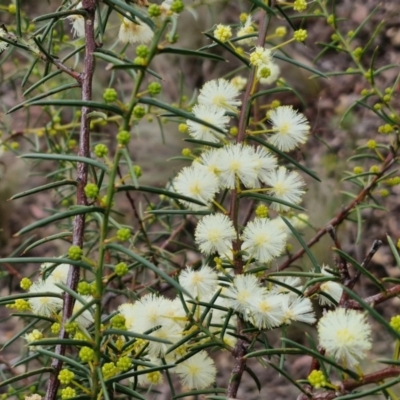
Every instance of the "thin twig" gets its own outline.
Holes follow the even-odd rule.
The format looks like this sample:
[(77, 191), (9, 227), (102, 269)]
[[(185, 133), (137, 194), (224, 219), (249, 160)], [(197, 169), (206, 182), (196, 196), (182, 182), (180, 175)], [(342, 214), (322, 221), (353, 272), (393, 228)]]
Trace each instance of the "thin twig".
[[(82, 100), (86, 101), (90, 101), (92, 97), (92, 83), (94, 71), (94, 53), (96, 49), (96, 45), (94, 33), (94, 25), (96, 2), (95, 0), (82, 0), (82, 8), (88, 12), (85, 18), (85, 32), (86, 44), (84, 58), (84, 69), (81, 75), (82, 83)], [(82, 157), (90, 157), (90, 122), (88, 116), (90, 109), (89, 107), (82, 107), (81, 114), (81, 125), (79, 141), (79, 151), (78, 155)], [(88, 170), (88, 165), (84, 163), (77, 163), (77, 205), (87, 205), (87, 200), (84, 192), (84, 188), (87, 182)], [(63, 362), (55, 358), (52, 363), (55, 372), (50, 376), (49, 384), (46, 395), (46, 400), (55, 400), (57, 396), (57, 392), (59, 385), (58, 375), (62, 367)], [(62, 315), (62, 325), (59, 338), (63, 339), (69, 336), (65, 330), (65, 326), (73, 312), (74, 299), (70, 294), (66, 293), (64, 299)], [(82, 248), (83, 244), (85, 223), (85, 214), (75, 216), (73, 227), (73, 235), (72, 244)], [(67, 286), (72, 290), (76, 290), (80, 275), (79, 267), (71, 265), (69, 271), (67, 282)], [(54, 352), (59, 355), (64, 355), (66, 350), (66, 345), (57, 345)]]
[[(365, 269), (369, 264), (372, 258), (376, 253), (383, 243), (381, 240), (375, 240), (372, 245), (371, 248), (365, 258), (361, 264)], [(349, 289), (353, 289), (355, 285), (360, 278), (361, 274), (361, 270), (358, 270), (347, 286)]]
[[(354, 200), (334, 217), (324, 228), (320, 229), (314, 237), (307, 243), (307, 247), (309, 248), (319, 241), (327, 232), (327, 227), (331, 226), (335, 227), (341, 224), (358, 204), (360, 203), (366, 198), (377, 183), (377, 182), (392, 165), (395, 161), (393, 152), (390, 152), (387, 156), (384, 162), (381, 170), (374, 178), (358, 195)], [(279, 266), (278, 270), (281, 271), (287, 268), (295, 261), (304, 255), (306, 249), (302, 248)]]
[[(246, 367), (246, 360), (244, 357), (247, 351), (247, 345), (245, 340), (239, 338), (232, 353), (235, 358), (227, 391), (227, 398), (236, 398), (243, 373)], [(251, 93), (255, 76), (255, 69), (252, 67), (243, 99), (242, 108), (240, 113), (237, 143), (241, 143), (245, 140), (247, 120), (247, 115), (249, 110)], [(235, 227), (238, 232), (238, 207), (239, 205), (237, 192), (234, 188), (231, 193), (231, 199), (229, 215)], [(261, 11), (257, 46), (264, 46), (269, 19), (264, 10)], [(243, 262), (241, 258), (234, 256), (234, 263), (235, 273), (239, 274), (243, 272)], [(240, 240), (238, 239), (233, 242), (233, 251), (235, 255), (240, 249)], [(239, 316), (237, 326), (239, 336), (243, 328), (243, 322)]]

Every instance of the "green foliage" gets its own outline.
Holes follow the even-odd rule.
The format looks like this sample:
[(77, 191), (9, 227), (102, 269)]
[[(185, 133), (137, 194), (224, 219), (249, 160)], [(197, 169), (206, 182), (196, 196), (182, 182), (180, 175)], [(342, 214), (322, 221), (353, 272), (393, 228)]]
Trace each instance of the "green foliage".
[[(257, 360), (262, 368), (269, 366), (288, 381), (288, 393), (313, 398), (358, 398), (377, 393), (396, 399), (390, 387), (399, 382), (397, 369), (382, 368), (379, 363), (397, 365), (399, 354), (399, 315), (382, 315), (378, 305), (400, 294), (399, 279), (378, 276), (369, 263), (383, 243), (377, 239), (361, 261), (352, 244), (340, 244), (349, 237), (335, 228), (345, 226), (361, 249), (367, 239), (371, 215), (385, 215), (400, 182), (397, 170), (400, 116), (396, 99), (400, 76), (393, 73), (390, 83), (381, 84), (383, 75), (399, 66), (383, 63), (376, 45), (386, 22), (372, 23), (381, 6), (377, 6), (358, 27), (341, 17), (335, 1), (291, 2), (245, 1), (231, 8), (228, 2), (167, 0), (160, 4), (117, 0), (49, 1), (49, 13), (40, 15), (46, 1), (31, 6), (18, 0), (0, 7), (7, 24), (0, 28), (0, 82), (20, 100), (3, 105), (8, 114), (0, 117), (0, 155), (11, 158), (21, 154), (21, 175), (41, 175), (10, 198), (35, 211), (36, 220), (26, 220), (23, 212), (10, 236), (21, 242), (14, 250), (9, 242), (0, 261), (2, 290), (10, 289), (0, 303), (24, 322), (3, 345), (4, 350), (17, 341), (25, 341), (14, 367), (1, 356), (1, 386), (8, 390), (0, 398), (53, 399), (118, 399), (158, 397), (157, 384), (166, 383), (171, 399), (202, 395), (212, 399), (236, 399), (246, 370), (255, 389), (274, 397), (273, 387), (247, 361)], [(314, 131), (318, 118), (310, 84), (300, 85), (302, 74), (312, 74), (311, 80), (357, 78), (359, 97), (332, 110), (331, 125), (347, 131), (340, 145)], [(378, 359), (372, 372), (364, 362), (373, 343), (372, 319), (396, 345), (392, 360)], [(333, 216), (326, 210), (326, 221), (317, 221), (313, 207), (329, 208), (323, 197), (329, 174), (340, 178), (341, 198), (347, 200)], [(327, 232), (331, 237), (335, 263), (327, 267), (315, 245)], [(286, 356), (312, 358), (308, 376), (295, 377)], [(145, 155), (146, 150), (157, 147), (154, 131), (178, 157)], [(193, 29), (193, 15), (200, 21), (206, 7), (215, 20), (215, 26), (201, 26), (202, 34)], [(218, 373), (214, 357), (227, 357), (231, 377)], [(395, 263), (400, 267), (399, 244), (388, 235), (386, 239)], [(297, 56), (305, 43), (315, 52), (314, 65)], [(315, 170), (316, 137), (329, 149), (317, 155), (326, 165)], [(329, 39), (313, 48), (317, 20)], [(328, 57), (338, 61), (336, 70), (321, 71), (321, 61)], [(374, 122), (360, 133), (360, 109)], [(304, 194), (316, 186), (317, 200), (301, 203)], [(43, 210), (29, 199), (47, 199)], [(372, 286), (374, 295), (368, 297), (362, 285)], [(205, 81), (199, 91), (191, 88), (196, 81)], [(194, 76), (182, 72), (189, 62)], [(201, 71), (192, 65), (206, 62)], [(186, 147), (179, 151), (183, 135)], [(23, 365), (25, 373), (14, 369)], [(204, 75), (213, 68), (213, 76)]]

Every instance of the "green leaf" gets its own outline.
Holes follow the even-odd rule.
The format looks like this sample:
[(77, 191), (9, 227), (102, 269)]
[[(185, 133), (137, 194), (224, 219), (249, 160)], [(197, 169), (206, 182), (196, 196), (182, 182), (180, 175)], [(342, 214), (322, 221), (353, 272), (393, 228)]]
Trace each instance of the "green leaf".
[(381, 162), (382, 160), (375, 154), (368, 154), (365, 153), (361, 154), (355, 155), (349, 158), (348, 157), (348, 161), (351, 161), (363, 159), (372, 159), (376, 161)]
[(369, 11), (367, 17), (363, 20), (353, 32), (351, 36), (348, 39), (349, 43), (351, 43), (357, 36), (364, 27), (366, 24), (378, 10), (380, 7), (381, 9), (382, 4), (378, 4), (370, 13)]
[(250, 102), (259, 97), (265, 95), (270, 95), (276, 93), (291, 91), (290, 92), (294, 91), (291, 88), (287, 87), (276, 87), (278, 88), (274, 88), (257, 92), (257, 93), (250, 97)]
[[(103, 0), (103, 2), (107, 4), (111, 7), (117, 6), (138, 18), (151, 28), (153, 31), (156, 27), (156, 26), (154, 22), (149, 18), (137, 10), (141, 9), (138, 7), (133, 7), (126, 3), (120, 0)], [(124, 14), (125, 17), (128, 17), (128, 15)]]
[(40, 318), (38, 318), (35, 316), (33, 316), (34, 320), (32, 321), (22, 329), (18, 330), (16, 334), (11, 338), (5, 342), (1, 349), (2, 351), (21, 337), (32, 328), (40, 321)]
[(41, 186), (22, 192), (19, 193), (11, 197), (9, 200), (13, 200), (27, 196), (36, 193), (55, 188), (63, 186), (74, 185), (72, 186), (77, 186), (77, 182), (73, 180), (68, 179), (64, 179), (64, 180), (54, 182)]
[(287, 338), (282, 338), (282, 341), (292, 346), (301, 350), (305, 354), (309, 355), (314, 358), (323, 363), (326, 363), (332, 366), (353, 378), (357, 380), (360, 378), (357, 373), (342, 366), (334, 361), (330, 358), (321, 354), (314, 350), (308, 348), (298, 343)]
[(76, 368), (77, 370), (81, 370), (84, 374), (84, 375), (88, 377), (91, 376), (90, 370), (81, 364), (81, 363), (74, 360), (70, 357), (64, 356), (51, 351), (40, 348), (36, 348), (36, 350), (35, 351), (41, 354), (48, 356), (48, 357), (57, 359), (71, 366)]
[[(98, 168), (104, 171), (104, 172), (108, 172), (108, 169), (106, 165), (96, 160), (87, 157), (83, 157), (71, 155), (61, 154), (55, 154), (33, 153), (29, 153), (27, 154), (23, 154), (20, 158), (37, 159), (63, 161), (78, 162), (88, 164)], [(65, 180), (66, 182), (71, 180)], [(58, 181), (61, 182), (63, 181)]]
[(87, 15), (86, 11), (82, 9), (71, 9), (73, 10), (60, 11), (52, 13), (42, 15), (33, 19), (33, 22), (37, 22), (55, 18), (56, 19), (64, 18), (71, 15), (79, 15), (83, 16), (83, 17)]
[(273, 56), (275, 58), (282, 61), (287, 62), (291, 64), (309, 71), (319, 76), (327, 79), (328, 77), (327, 75), (313, 68), (299, 62), (291, 58), (283, 56), (283, 55), (275, 53)]
[(364, 398), (364, 399), (369, 395), (376, 394), (379, 392), (400, 382), (400, 377), (395, 379), (394, 379), (380, 385), (374, 388), (356, 392), (357, 393), (341, 396), (335, 397), (335, 400), (350, 400), (360, 398)]
[(122, 393), (127, 395), (133, 398), (136, 398), (141, 400), (145, 400), (147, 399), (135, 391), (125, 385), (121, 385), (120, 383), (114, 383), (114, 387), (116, 392)]
[(343, 258), (350, 263), (361, 273), (368, 279), (377, 286), (380, 290), (380, 291), (385, 292), (386, 290), (385, 288), (379, 280), (370, 272), (349, 255), (343, 251), (336, 248), (332, 249), (337, 253)]
[(248, 60), (244, 57), (238, 53), (229, 45), (225, 43), (220, 41), (210, 34), (206, 33), (203, 34), (218, 44), (231, 54), (242, 62), (248, 67), (250, 67), (250, 64)]
[(63, 107), (67, 107), (69, 106), (83, 108), (81, 107), (86, 107), (96, 109), (100, 109), (105, 110), (118, 115), (124, 116), (124, 111), (120, 108), (116, 106), (104, 103), (92, 101), (77, 100), (71, 99), (65, 99), (59, 100), (53, 99), (55, 100), (44, 100), (29, 102), (24, 106), (46, 106)]
[(104, 213), (105, 209), (101, 207), (93, 206), (79, 206), (74, 209), (52, 215), (52, 216), (44, 218), (29, 225), (23, 228), (13, 236), (17, 237), (23, 234), (31, 231), (35, 229), (63, 219), (69, 218), (73, 216), (80, 215), (97, 212)]
[(102, 388), (103, 394), (105, 400), (110, 400), (110, 398), (108, 392), (107, 387), (105, 383), (101, 368), (100, 367), (96, 367), (96, 371), (99, 378), (100, 383)]
[[(86, 270), (93, 271), (93, 266), (80, 260), (79, 261), (73, 260), (66, 258), (39, 257), (11, 257), (7, 258), (0, 258), (0, 263), (11, 263), (9, 264), (18, 263), (25, 263), (23, 264), (32, 263), (51, 263), (55, 265), (64, 264), (75, 265), (85, 269)], [(16, 295), (17, 297), (27, 295), (22, 293), (23, 294)], [(0, 302), (5, 299), (0, 297)], [(13, 297), (12, 295), (8, 297)]]
[(157, 342), (167, 344), (171, 344), (171, 342), (165, 339), (159, 338), (158, 337), (130, 331), (126, 330), (112, 329), (108, 329), (104, 331), (104, 335), (117, 335), (130, 337), (142, 339), (149, 341)]
[(24, 254), (30, 250), (44, 243), (63, 238), (72, 238), (73, 233), (71, 232), (62, 232), (60, 233), (48, 236), (37, 241), (25, 248), (22, 254)]
[(343, 286), (343, 290), (353, 299), (357, 301), (362, 307), (362, 309), (367, 311), (377, 322), (384, 326), (385, 330), (392, 335), (395, 339), (400, 340), (400, 332), (397, 332), (387, 321), (384, 317), (369, 304), (366, 302), (359, 296), (355, 293), (349, 289), (347, 287)]
[(271, 362), (269, 362), (268, 365), (275, 369), (279, 374), (284, 376), (289, 382), (299, 390), (305, 394), (308, 395), (308, 392), (298, 383), (287, 373), (276, 365)]
[(107, 380), (106, 383), (108, 384), (112, 384), (119, 381), (136, 376), (149, 373), (158, 371), (162, 371), (166, 369), (174, 368), (176, 364), (164, 364), (166, 365), (162, 365), (155, 367), (142, 370), (132, 371), (119, 375), (116, 376)]
[(165, 47), (158, 50), (159, 55), (160, 54), (165, 53), (171, 54), (175, 54), (189, 56), (212, 59), (216, 61), (226, 61), (224, 58), (215, 54), (205, 52), (201, 51), (181, 48)]
[(111, 243), (106, 245), (106, 248), (114, 250), (125, 254), (129, 257), (141, 263), (145, 267), (149, 269), (165, 280), (169, 284), (180, 292), (182, 292), (192, 298), (192, 295), (188, 292), (175, 280), (163, 271), (150, 262), (144, 258), (134, 253), (130, 250), (122, 246), (115, 244)]
[(135, 188), (138, 189), (139, 187), (139, 185), (130, 156), (128, 151), (127, 148), (123, 148), (121, 151), (125, 159), (128, 166), (129, 173), (133, 182)]
[(321, 270), (314, 256), (301, 236), (285, 217), (281, 216), (282, 219), (292, 232), (303, 248), (310, 259), (316, 272), (321, 272)]
[(202, 146), (207, 146), (215, 148), (221, 148), (224, 146), (220, 143), (217, 143), (200, 140), (191, 138), (185, 138), (184, 141), (187, 142), (201, 145)]
[(269, 356), (273, 355), (290, 354), (302, 354), (301, 350), (297, 348), (272, 348), (270, 349), (258, 350), (253, 352), (247, 353), (244, 357), (245, 359), (254, 357)]
[(213, 125), (208, 122), (195, 117), (192, 113), (187, 112), (178, 108), (170, 106), (169, 104), (156, 100), (157, 99), (143, 97), (138, 99), (138, 103), (146, 104), (160, 108), (168, 111), (173, 113), (173, 114), (193, 121), (203, 125), (209, 127), (218, 132), (225, 134), (226, 132), (222, 129)]
[(11, 378), (2, 382), (0, 382), (0, 387), (3, 387), (11, 384), (12, 383), (17, 382), (21, 380), (25, 380), (30, 377), (32, 376), (41, 374), (46, 373), (54, 373), (54, 369), (51, 367), (45, 367), (39, 369), (14, 376)]
[(268, 6), (265, 2), (258, 0), (250, 0), (251, 2), (252, 3), (257, 6), (266, 11), (268, 15), (277, 15), (276, 11), (272, 8)]
[(140, 185), (137, 189), (134, 185), (123, 185), (118, 187), (116, 191), (118, 192), (125, 191), (136, 191), (153, 193), (161, 195), (164, 195), (170, 198), (183, 200), (186, 201), (197, 204), (205, 206), (205, 204), (199, 201), (186, 196), (181, 195), (177, 193), (169, 191), (165, 189), (158, 188)]
[(301, 211), (305, 211), (306, 210), (302, 207), (288, 202), (277, 198), (275, 197), (257, 193), (245, 192), (244, 193), (240, 193), (239, 197), (242, 198), (251, 198), (266, 202), (271, 203), (275, 202)]
[(185, 397), (202, 395), (203, 394), (222, 393), (226, 393), (226, 389), (222, 388), (212, 388), (208, 389), (196, 390), (187, 392), (173, 396), (172, 399), (173, 400)]
[(355, 243), (358, 244), (359, 244), (362, 233), (362, 218), (361, 214), (360, 207), (356, 206), (355, 209), (357, 221), (357, 234)]
[(213, 211), (209, 210), (204, 210), (196, 211), (181, 209), (183, 210), (178, 210), (158, 209), (160, 210), (155, 210), (147, 211), (148, 214), (163, 215), (208, 215), (213, 213)]
[(94, 344), (93, 343), (87, 340), (62, 339), (58, 338), (46, 338), (29, 343), (30, 346), (54, 346), (58, 345), (75, 346), (91, 346)]
[(276, 147), (257, 137), (251, 135), (247, 135), (246, 138), (257, 142), (261, 144), (269, 149), (273, 152), (285, 159), (290, 163), (296, 166), (297, 168), (301, 170), (314, 179), (320, 182), (322, 182), (321, 181), (316, 174), (296, 161), (292, 158), (286, 154), (277, 149)]
[[(14, 302), (15, 300), (22, 299), (26, 299), (40, 297), (54, 297), (62, 299), (63, 297), (61, 293), (45, 292), (38, 292), (36, 293), (19, 293), (19, 294), (2, 297), (0, 299), (0, 304), (8, 304)], [(4, 258), (0, 261), (3, 262)]]
[(38, 81), (36, 82), (23, 93), (23, 97), (25, 97), (31, 92), (38, 87), (39, 87), (48, 80), (62, 73), (60, 72), (62, 71), (58, 70), (46, 75)]
[(291, 27), (293, 31), (296, 31), (296, 28), (288, 15), (285, 13), (283, 8), (277, 3), (275, 6), (279, 11), (281, 15), (282, 15)]
[(399, 253), (397, 249), (390, 236), (388, 235), (386, 236), (391, 250), (394, 257), (396, 261), (397, 266), (400, 268), (400, 258)]

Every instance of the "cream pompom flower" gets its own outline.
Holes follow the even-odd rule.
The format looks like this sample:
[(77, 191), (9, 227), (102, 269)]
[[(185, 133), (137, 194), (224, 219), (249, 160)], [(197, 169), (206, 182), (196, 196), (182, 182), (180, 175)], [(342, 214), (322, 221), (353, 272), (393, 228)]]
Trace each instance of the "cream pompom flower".
[[(78, 14), (71, 15), (65, 18), (69, 19), (72, 25), (72, 30), (73, 36), (80, 38), (85, 36), (85, 19), (82, 15)], [(82, 2), (79, 2), (75, 8), (77, 10), (82, 9)], [(98, 24), (97, 19), (97, 17), (95, 17), (94, 24), (94, 28), (96, 29)]]
[(272, 54), (271, 50), (264, 48), (260, 46), (257, 46), (254, 51), (250, 54), (250, 63), (254, 66), (258, 67), (262, 65), (267, 66), (269, 66), (272, 62)]
[(281, 304), (283, 312), (283, 321), (285, 324), (289, 324), (293, 321), (297, 321), (302, 322), (309, 324), (313, 324), (316, 320), (315, 315), (312, 304), (309, 298), (305, 297), (298, 297), (294, 298), (290, 295), (281, 295)]
[(328, 311), (319, 321), (318, 326), (318, 333), (320, 345), (326, 350), (327, 354), (333, 356), (337, 361), (341, 362), (347, 367), (351, 368), (359, 364), (359, 361), (366, 357), (366, 352), (372, 347), (371, 328), (367, 321), (364, 313), (350, 309), (347, 310), (339, 307), (332, 311)]
[(298, 294), (293, 290), (288, 289), (291, 288), (295, 289), (298, 291), (302, 292), (303, 288), (303, 286), (300, 277), (288, 276), (286, 277), (272, 277), (272, 278), (279, 283), (274, 284), (271, 290), (272, 293), (281, 294), (287, 294), (293, 297), (297, 298)]
[(266, 293), (261, 296), (252, 296), (252, 297), (249, 303), (249, 309), (250, 315), (248, 319), (251, 323), (259, 329), (270, 329), (278, 326), (282, 324), (284, 315), (281, 306), (282, 298), (280, 295), (271, 293)]
[(232, 35), (231, 27), (226, 25), (220, 24), (218, 24), (214, 30), (213, 34), (216, 39), (222, 42), (224, 42), (230, 39)]
[(235, 111), (237, 107), (241, 105), (241, 101), (236, 98), (239, 96), (239, 91), (233, 84), (228, 81), (224, 79), (220, 78), (206, 82), (203, 86), (200, 92), (198, 99), (199, 104), (211, 106), (220, 108), (231, 111)]
[[(244, 24), (243, 24), (237, 32), (237, 38), (238, 38), (252, 34), (256, 31), (255, 30), (252, 24), (252, 19), (250, 15), (246, 18), (246, 20)], [(240, 39), (240, 45), (245, 44), (252, 45), (256, 38), (254, 37), (250, 37), (246, 38)]]
[(308, 122), (304, 115), (294, 110), (292, 106), (280, 106), (270, 112), (269, 115), (270, 120), (274, 133), (269, 138), (269, 142), (275, 146), (280, 150), (285, 151), (293, 150), (298, 145), (306, 142), (310, 127)]
[[(258, 146), (254, 152), (254, 156), (256, 157), (255, 162), (255, 168), (257, 173), (257, 177), (259, 181), (265, 182), (269, 175), (269, 173), (277, 167), (277, 158), (270, 153), (262, 146)], [(258, 186), (253, 186), (256, 187)]]
[(173, 185), (176, 192), (180, 194), (194, 199), (200, 201), (206, 205), (204, 206), (184, 200), (178, 200), (186, 207), (193, 210), (198, 210), (206, 208), (214, 198), (219, 189), (219, 182), (217, 177), (205, 167), (199, 164), (194, 164), (190, 167), (184, 167), (182, 170), (173, 181)]
[(118, 308), (119, 313), (125, 318), (125, 325), (128, 330), (130, 330), (136, 318), (135, 319), (136, 312), (136, 308), (134, 304), (130, 303), (122, 303)]
[(1, 40), (1, 38), (6, 37), (7, 33), (4, 29), (0, 27), (0, 54), (3, 53), (8, 47), (10, 45), (6, 42)]
[(263, 296), (265, 294), (265, 290), (260, 286), (260, 282), (255, 275), (251, 274), (240, 274), (235, 277), (233, 281), (233, 285), (230, 287), (225, 289), (223, 293), (229, 300), (228, 305), (234, 310), (243, 314), (245, 317), (249, 315), (249, 309), (251, 306), (252, 302)]
[(183, 385), (191, 389), (203, 389), (209, 387), (215, 380), (217, 372), (213, 361), (205, 351), (200, 351), (176, 366), (176, 372), (179, 376)]
[[(225, 110), (221, 108), (208, 104), (198, 104), (193, 107), (192, 111), (195, 117), (212, 125), (226, 133), (228, 124), (230, 119), (229, 116), (225, 115)], [(187, 120), (187, 124), (189, 133), (193, 138), (210, 142), (215, 143), (219, 142), (224, 136), (224, 134), (206, 125), (191, 120)]]
[(70, 266), (69, 264), (60, 264), (56, 266), (55, 267), (55, 263), (52, 263), (48, 262), (50, 263), (45, 263), (41, 264), (41, 270), (44, 275), (45, 275), (46, 279), (47, 282), (55, 284), (58, 283), (66, 284), (67, 282), (68, 275)]
[[(43, 297), (32, 297), (28, 300), (33, 314), (35, 314), (47, 317), (54, 316), (58, 311), (62, 309), (63, 302), (62, 298), (49, 296), (44, 295)], [(61, 294), (63, 291), (51, 282), (43, 281), (38, 281), (33, 283), (29, 290), (29, 294), (44, 293), (48, 293)]]
[[(301, 201), (301, 197), (305, 192), (301, 189), (305, 186), (305, 182), (297, 172), (288, 170), (284, 167), (279, 167), (279, 168), (270, 173), (268, 177), (265, 179), (265, 183), (270, 186), (272, 195), (276, 198), (293, 204), (299, 204)], [(278, 211), (287, 211), (290, 207), (274, 201), (270, 207)]]
[[(330, 281), (325, 281), (321, 284), (320, 289), (321, 293), (319, 295), (319, 303), (322, 305), (334, 306), (335, 305), (328, 297), (324, 295), (325, 293), (331, 297), (338, 304), (343, 294), (343, 289), (341, 285), (333, 280), (328, 280)], [(335, 276), (327, 271), (328, 266), (323, 265), (321, 271), (323, 275), (335, 278)]]
[[(78, 324), (80, 326), (86, 328), (91, 325), (94, 321), (94, 318), (92, 314), (93, 309), (89, 308), (80, 313), (76, 319), (75, 320)], [(84, 304), (80, 303), (82, 302), (76, 301), (73, 310), (73, 315), (78, 313), (84, 306)], [(83, 300), (87, 303), (85, 305), (90, 302), (93, 300), (93, 296), (82, 296)]]
[(222, 188), (235, 189), (238, 179), (242, 182), (244, 186), (253, 188), (256, 184), (258, 175), (260, 168), (260, 158), (255, 156), (254, 149), (250, 146), (243, 145), (239, 143), (237, 144), (230, 144), (220, 149), (220, 174), (219, 176)]
[[(257, 79), (258, 77), (260, 83), (264, 85), (269, 85), (275, 82), (276, 82), (279, 77), (280, 73), (280, 68), (276, 63), (272, 62), (267, 65), (264, 66), (263, 64), (260, 65), (257, 70)], [(269, 72), (269, 76), (267, 77), (263, 77), (263, 72), (264, 74), (263, 68), (268, 68)]]
[(217, 273), (213, 269), (208, 266), (203, 266), (198, 270), (194, 270), (189, 267), (182, 271), (179, 277), (179, 281), (182, 287), (185, 289), (196, 298), (202, 299), (207, 296), (212, 296), (215, 292), (217, 288), (218, 282), (218, 277)]
[(238, 90), (241, 91), (245, 88), (248, 81), (247, 78), (245, 78), (239, 75), (240, 76), (235, 76), (235, 77), (231, 79), (230, 83)]
[(241, 250), (247, 252), (248, 254), (247, 258), (254, 258), (260, 262), (266, 263), (279, 256), (285, 248), (287, 236), (277, 225), (275, 221), (265, 218), (257, 218), (254, 220), (249, 222), (244, 229), (242, 236), (242, 243)]
[(211, 149), (204, 151), (201, 155), (199, 159), (194, 162), (198, 162), (205, 167), (211, 172), (217, 176), (219, 177), (220, 172), (220, 149), (211, 148)]
[(171, 305), (171, 300), (168, 299), (162, 296), (158, 296), (154, 294), (148, 294), (144, 296), (134, 304), (135, 308), (135, 317), (132, 323), (130, 328), (132, 331), (142, 333), (161, 325), (162, 326), (169, 321), (165, 317), (167, 311)]
[(148, 25), (141, 21), (137, 19), (136, 23), (132, 21), (125, 17), (124, 16), (119, 32), (119, 40), (123, 43), (129, 43), (133, 44), (138, 43), (147, 44), (153, 39), (154, 33)]
[(209, 215), (202, 218), (198, 224), (195, 233), (195, 240), (201, 252), (207, 255), (216, 252), (222, 256), (230, 252), (232, 248), (232, 241), (235, 240), (237, 235), (232, 222), (228, 216), (218, 213), (220, 214)]

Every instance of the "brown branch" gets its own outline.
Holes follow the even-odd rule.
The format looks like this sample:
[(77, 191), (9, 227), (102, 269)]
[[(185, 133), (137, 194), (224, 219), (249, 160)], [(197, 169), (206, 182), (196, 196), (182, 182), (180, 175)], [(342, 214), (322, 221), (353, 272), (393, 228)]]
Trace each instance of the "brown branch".
[[(239, 339), (236, 344), (232, 354), (235, 358), (227, 391), (227, 398), (236, 398), (243, 373), (246, 367), (246, 360), (244, 357), (247, 351), (247, 345), (244, 339)], [(256, 72), (254, 67), (252, 69), (247, 84), (242, 104), (242, 107), (239, 118), (237, 143), (242, 143), (245, 139), (248, 113), (249, 113), (251, 105), (250, 99)], [(260, 20), (258, 37), (257, 42), (257, 46), (264, 46), (266, 34), (269, 22), (269, 18), (263, 9), (260, 13)], [(231, 194), (231, 199), (229, 216), (235, 227), (238, 232), (238, 209), (239, 205), (237, 191), (232, 189)], [(243, 262), (241, 257), (234, 256), (234, 261), (235, 273), (239, 274), (243, 272)], [(240, 242), (239, 238), (233, 242), (233, 251), (235, 255), (240, 249)], [(243, 325), (242, 319), (238, 318), (237, 330), (240, 335), (242, 333)]]
[[(340, 225), (347, 217), (354, 208), (366, 198), (377, 183), (377, 182), (392, 165), (395, 161), (393, 152), (391, 151), (387, 156), (384, 162), (381, 170), (374, 178), (358, 195), (354, 200), (334, 217), (324, 228), (320, 229), (314, 237), (307, 243), (307, 247), (309, 248), (319, 241), (327, 232), (328, 226), (334, 227)], [(279, 266), (278, 270), (281, 271), (287, 268), (295, 261), (304, 255), (305, 251), (303, 247)]]
[[(362, 376), (357, 380), (348, 380), (338, 383), (339, 390), (312, 394), (311, 400), (330, 400), (334, 399), (339, 396), (346, 394), (355, 389), (365, 385), (372, 384), (382, 384), (385, 379), (392, 378), (400, 376), (400, 367), (391, 366), (382, 370)], [(311, 399), (303, 394), (298, 397), (299, 400)]]
[[(372, 246), (367, 255), (361, 264), (364, 268), (366, 268), (375, 254), (382, 245), (384, 243), (380, 240), (375, 240)], [(348, 288), (352, 290), (359, 279), (360, 279), (361, 275), (361, 270), (358, 270), (347, 286)]]
[[(400, 294), (400, 284), (398, 284), (389, 289), (388, 289), (384, 292), (379, 293), (368, 297), (362, 300), (371, 305), (374, 305), (379, 304), (391, 298), (396, 297)], [(348, 300), (346, 304), (346, 308), (357, 309), (363, 309), (363, 307), (355, 300)]]
[[(86, 44), (84, 58), (84, 69), (81, 75), (82, 85), (82, 100), (89, 101), (92, 99), (92, 83), (94, 72), (94, 58), (93, 54), (97, 47), (95, 42), (94, 25), (96, 2), (95, 0), (82, 0), (82, 8), (88, 13), (85, 17), (85, 32)], [(78, 155), (82, 157), (90, 157), (90, 124), (88, 116), (90, 108), (86, 107), (82, 107), (81, 114), (81, 125), (79, 141), (79, 150)], [(84, 163), (77, 163), (77, 205), (87, 205), (87, 200), (84, 192), (84, 188), (87, 182), (88, 170), (88, 165)], [(55, 400), (57, 396), (57, 392), (59, 385), (58, 375), (62, 367), (63, 362), (58, 359), (53, 359), (52, 366), (55, 371), (50, 377), (45, 400)], [(73, 235), (72, 244), (82, 248), (83, 244), (85, 223), (85, 214), (75, 216), (73, 227)], [(65, 325), (73, 313), (74, 299), (70, 294), (66, 293), (64, 299), (62, 315), (62, 325), (59, 338), (66, 338), (68, 335), (65, 329)], [(70, 265), (67, 284), (70, 289), (75, 290), (79, 281), (80, 273), (79, 267)], [(56, 345), (55, 354), (64, 355), (66, 350), (66, 345)]]

